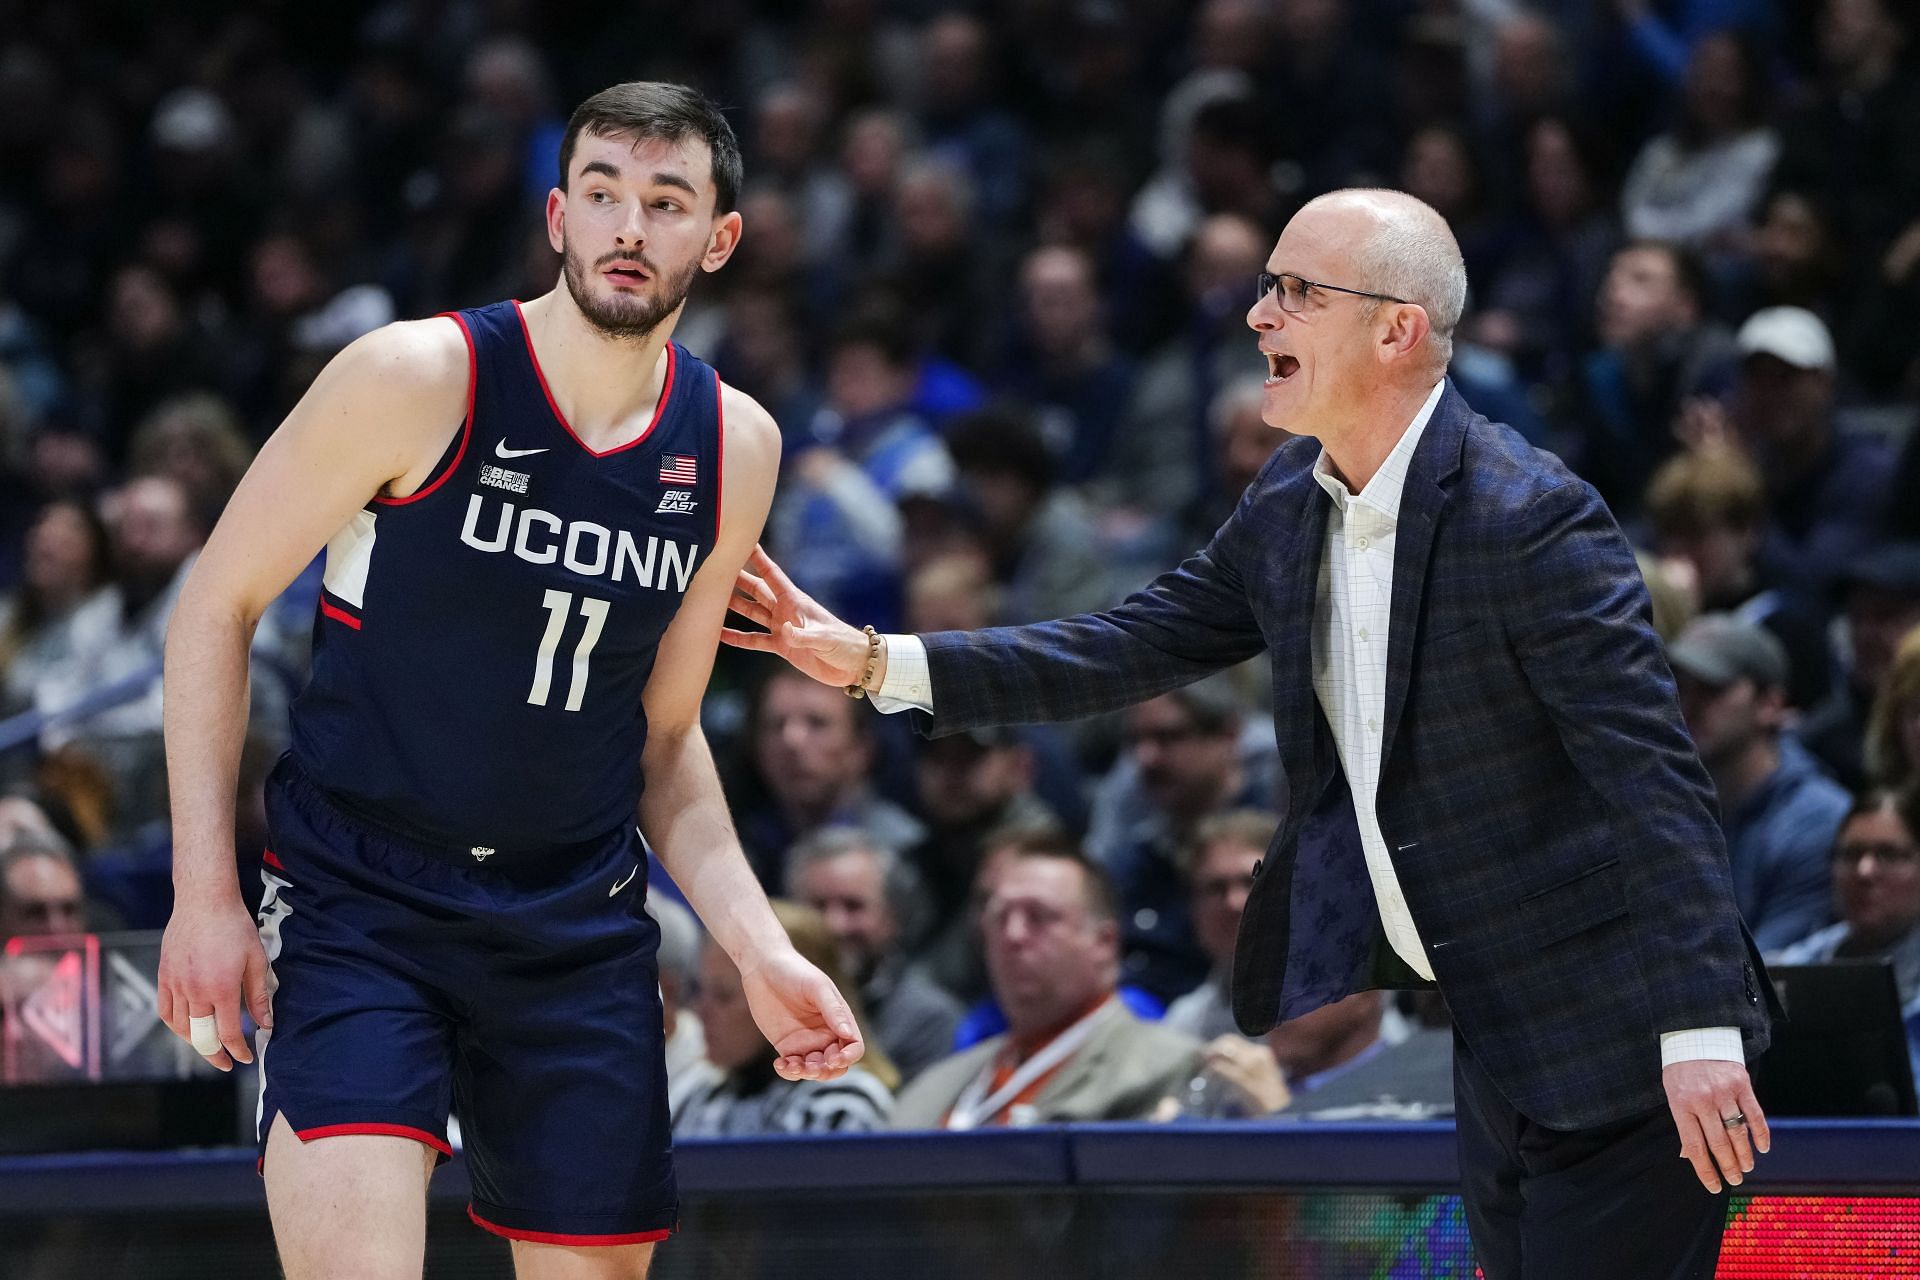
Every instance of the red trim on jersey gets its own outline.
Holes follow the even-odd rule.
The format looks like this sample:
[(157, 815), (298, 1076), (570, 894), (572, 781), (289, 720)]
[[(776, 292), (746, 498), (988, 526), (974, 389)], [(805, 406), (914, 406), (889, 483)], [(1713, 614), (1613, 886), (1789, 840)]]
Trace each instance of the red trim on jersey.
[(520, 303), (516, 300), (513, 305), (520, 323), (533, 369), (555, 419), (575, 442), (592, 457), (602, 458), (634, 448), (648, 438), (661, 421), (667, 408), (674, 385), (677, 361), (672, 342), (666, 345), (667, 368), (663, 388), (653, 417), (646, 428), (633, 440), (602, 452), (593, 449), (575, 432), (555, 401), (536, 352)]
[(263, 862), (268, 866), (281, 871), (287, 870), (282, 862), (272, 850), (269, 848), (263, 851)]
[(333, 604), (323, 596), (319, 602), (319, 607), (322, 614), (344, 624), (353, 629), (358, 630), (362, 629), (362, 622), (359, 618)]
[(460, 329), (469, 353), (469, 375), (466, 415), (462, 426), (459, 446), (450, 464), (437, 476), (411, 494), (401, 497), (384, 497), (376, 495), (373, 501), (388, 506), (406, 505), (426, 497), (443, 485), (459, 468), (472, 433), (477, 385), (477, 352), (473, 337), (463, 316), (455, 312), (445, 312), (440, 316), (453, 319)]
[(414, 1140), (428, 1146), (443, 1155), (451, 1157), (452, 1150), (447, 1140), (422, 1129), (398, 1124), (368, 1122), (331, 1125), (296, 1131), (296, 1136), (303, 1142), (334, 1136), (361, 1135), (391, 1136)]
[(715, 543), (716, 548), (721, 535), (721, 506), (724, 493), (724, 456), (725, 438), (724, 415), (724, 387), (716, 371), (715, 375), (716, 391), (716, 456), (714, 485)]
[(657, 1242), (667, 1239), (672, 1233), (670, 1229), (634, 1233), (597, 1235), (542, 1232), (501, 1226), (484, 1219), (469, 1204), (468, 1215), (474, 1223), (488, 1232), (507, 1239), (536, 1243), (575, 1246), (615, 1246)]

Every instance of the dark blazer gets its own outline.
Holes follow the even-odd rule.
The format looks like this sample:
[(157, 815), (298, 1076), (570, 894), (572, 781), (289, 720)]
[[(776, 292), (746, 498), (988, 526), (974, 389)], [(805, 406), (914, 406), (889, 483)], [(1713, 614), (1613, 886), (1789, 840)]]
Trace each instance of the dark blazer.
[[(1661, 1031), (1738, 1026), (1751, 1055), (1766, 1047), (1773, 993), (1736, 909), (1712, 789), (1680, 717), (1674, 684), (1631, 550), (1595, 490), (1509, 429), (1476, 415), (1449, 384), (1417, 446), (1405, 484), (1397, 531), (1378, 815), (1400, 884), (1457, 1028), (1517, 1109), (1555, 1129), (1594, 1126), (1664, 1106), (1658, 1039)], [(1298, 828), (1328, 787), (1342, 784), (1335, 744), (1312, 687), (1312, 619), (1330, 499), (1310, 474), (1320, 445), (1302, 438), (1278, 449), (1208, 547), (1111, 610), (1027, 626), (927, 636), (934, 714), (914, 713), (920, 731), (936, 735), (997, 723), (1082, 717), (1140, 702), (1267, 651), (1272, 662), (1275, 724), (1291, 802), (1245, 908), (1232, 984), (1236, 1020), (1249, 1035), (1363, 988), (1408, 985), (1413, 973), (1385, 945), (1371, 885), (1358, 855), (1296, 860)]]

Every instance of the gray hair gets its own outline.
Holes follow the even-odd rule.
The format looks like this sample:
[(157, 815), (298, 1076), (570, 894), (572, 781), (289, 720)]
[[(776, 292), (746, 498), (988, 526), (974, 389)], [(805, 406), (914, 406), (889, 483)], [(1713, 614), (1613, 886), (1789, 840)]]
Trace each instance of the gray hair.
[(679, 977), (682, 991), (689, 991), (697, 985), (703, 931), (692, 911), (673, 898), (660, 895), (649, 897), (646, 907), (657, 923), (661, 935), (657, 956), (658, 969), (663, 975), (671, 973)]
[(785, 873), (787, 896), (798, 898), (797, 885), (805, 869), (850, 854), (863, 853), (875, 858), (882, 877), (883, 891), (903, 944), (917, 940), (930, 918), (931, 908), (922, 877), (917, 868), (896, 849), (861, 827), (835, 826), (820, 829), (797, 842), (788, 852)]
[(1355, 248), (1352, 255), (1362, 287), (1396, 296), (1422, 307), (1430, 322), (1429, 342), (1442, 371), (1450, 363), (1455, 330), (1465, 310), (1468, 293), (1466, 268), (1458, 243), (1442, 215), (1415, 197), (1390, 189), (1364, 188), (1339, 191), (1320, 198), (1363, 206), (1373, 216), (1375, 227)]

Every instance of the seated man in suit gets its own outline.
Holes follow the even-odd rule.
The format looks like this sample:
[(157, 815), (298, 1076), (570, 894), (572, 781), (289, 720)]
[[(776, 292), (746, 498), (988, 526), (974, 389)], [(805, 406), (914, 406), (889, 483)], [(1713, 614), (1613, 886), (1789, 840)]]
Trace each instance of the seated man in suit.
[(1001, 872), (982, 917), (990, 986), (1009, 1021), (1009, 1030), (928, 1068), (899, 1095), (892, 1120), (896, 1129), (959, 1129), (1066, 1121), (1116, 1120), (1146, 1117), (1164, 1096), (1197, 1074), (1201, 1045), (1191, 1038), (1136, 1019), (1115, 996), (1119, 967), (1119, 933), (1111, 887), (1097, 866), (1068, 848), (1018, 851)]

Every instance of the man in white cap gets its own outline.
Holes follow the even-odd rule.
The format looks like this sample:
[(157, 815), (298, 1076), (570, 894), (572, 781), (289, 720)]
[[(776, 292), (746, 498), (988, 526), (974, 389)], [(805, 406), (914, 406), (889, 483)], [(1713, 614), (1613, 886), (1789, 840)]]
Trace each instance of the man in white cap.
[(1760, 557), (1775, 579), (1808, 590), (1822, 589), (1837, 568), (1850, 562), (1874, 541), (1885, 506), (1891, 459), (1882, 441), (1840, 430), (1835, 423), (1835, 347), (1827, 326), (1809, 310), (1784, 306), (1764, 309), (1747, 318), (1735, 340), (1742, 361), (1731, 413), (1740, 439), (1762, 470), (1773, 521)]

